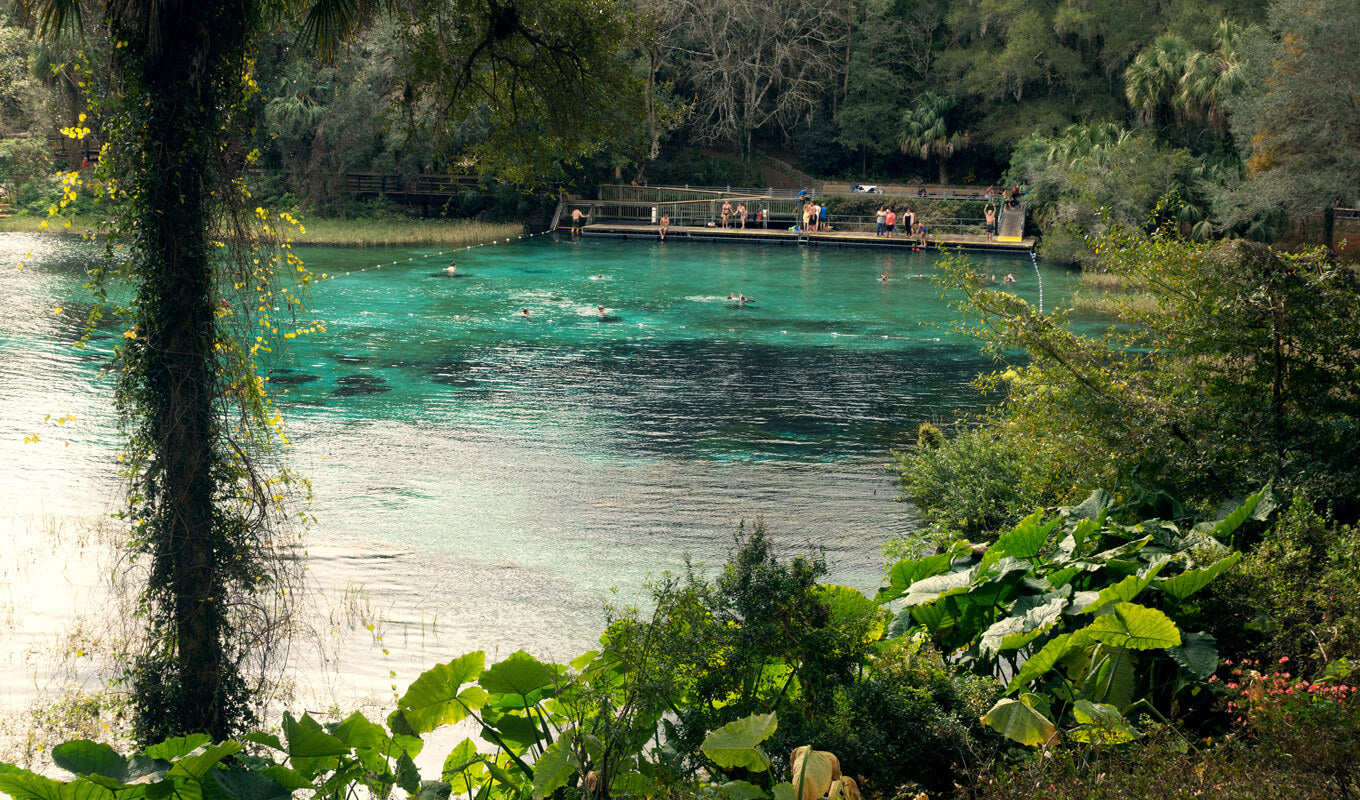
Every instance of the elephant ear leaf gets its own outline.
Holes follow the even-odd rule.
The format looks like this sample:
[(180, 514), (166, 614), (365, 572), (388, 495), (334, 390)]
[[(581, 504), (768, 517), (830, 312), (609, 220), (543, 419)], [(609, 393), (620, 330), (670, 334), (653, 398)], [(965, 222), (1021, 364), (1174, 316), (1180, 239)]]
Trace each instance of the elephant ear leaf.
[(1027, 559), (1036, 557), (1048, 541), (1051, 533), (1059, 521), (1056, 517), (1047, 524), (1040, 524), (1043, 512), (1037, 512), (1023, 520), (1013, 529), (999, 537), (995, 543), (987, 550), (990, 555), (995, 551), (996, 557), (1009, 556), (1014, 558)]
[(1261, 491), (1248, 497), (1235, 509), (1215, 525), (1211, 531), (1211, 535), (1221, 540), (1232, 535), (1247, 519), (1251, 518), (1257, 506), (1261, 502), (1263, 495)]
[(493, 695), (508, 695), (515, 699), (515, 705), (532, 705), (545, 696), (555, 687), (558, 675), (552, 668), (536, 659), (524, 650), (520, 650), (484, 671), (478, 679), (478, 684), (485, 690)]
[(1218, 653), (1216, 639), (1210, 633), (1186, 632), (1183, 636), (1183, 645), (1169, 648), (1167, 653), (1182, 668), (1199, 680), (1206, 680), (1218, 667)]
[(64, 783), (6, 764), (0, 764), (0, 792), (8, 795), (15, 800), (63, 800)]
[(947, 552), (913, 560), (903, 560), (894, 565), (889, 574), (890, 585), (880, 589), (874, 600), (878, 604), (883, 604), (904, 596), (912, 583), (949, 571), (952, 554)]
[(87, 740), (76, 740), (57, 745), (52, 751), (52, 759), (57, 766), (77, 775), (97, 775), (123, 782), (127, 782), (128, 761), (108, 745)]
[(1033, 695), (1025, 694), (1020, 699), (1004, 698), (998, 701), (982, 719), (983, 723), (1004, 735), (1011, 740), (1026, 746), (1036, 746), (1049, 741), (1056, 734), (1056, 726), (1033, 706)]
[(1218, 576), (1237, 563), (1241, 556), (1241, 552), (1234, 552), (1206, 568), (1188, 570), (1157, 583), (1158, 588), (1179, 600), (1184, 600), (1205, 587)]
[(481, 650), (465, 655), (446, 664), (437, 665), (417, 678), (399, 700), (399, 708), (406, 723), (415, 734), (427, 733), (445, 724), (453, 724), (465, 718), (473, 711), (484, 705), (488, 698), (487, 691), (475, 685), (459, 691), (463, 685), (476, 680), (482, 674), (485, 656)]
[(1026, 660), (1007, 687), (1008, 694), (1017, 691), (1046, 674), (1057, 665), (1060, 660), (1066, 656), (1071, 648), (1071, 634), (1060, 634), (1047, 642), (1045, 646)]
[(1114, 648), (1122, 647), (1133, 650), (1162, 649), (1182, 644), (1180, 632), (1174, 622), (1161, 611), (1131, 603), (1121, 602), (1110, 607), (1109, 613), (1104, 614), (1078, 633)]
[(725, 768), (741, 767), (757, 773), (768, 769), (771, 763), (769, 757), (758, 745), (774, 733), (777, 727), (777, 716), (773, 713), (753, 715), (733, 721), (708, 734), (701, 746), (701, 750), (718, 765)]

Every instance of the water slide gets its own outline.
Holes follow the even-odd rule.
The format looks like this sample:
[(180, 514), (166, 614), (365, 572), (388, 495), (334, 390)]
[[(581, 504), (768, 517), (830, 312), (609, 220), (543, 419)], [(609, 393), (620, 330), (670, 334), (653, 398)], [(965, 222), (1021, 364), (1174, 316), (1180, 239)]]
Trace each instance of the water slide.
[(1022, 241), (1025, 224), (1025, 210), (1023, 205), (1018, 205), (1012, 208), (1007, 206), (1003, 203), (999, 211), (998, 230), (997, 240), (1003, 242), (1018, 242)]

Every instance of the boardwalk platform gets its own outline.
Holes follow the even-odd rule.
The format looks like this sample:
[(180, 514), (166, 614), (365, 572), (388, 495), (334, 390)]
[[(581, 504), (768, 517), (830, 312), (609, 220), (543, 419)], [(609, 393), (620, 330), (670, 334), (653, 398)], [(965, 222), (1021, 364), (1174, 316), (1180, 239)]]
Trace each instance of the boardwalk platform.
[[(667, 232), (666, 241), (697, 241), (803, 245), (818, 247), (860, 247), (909, 250), (918, 246), (914, 238), (903, 237), (881, 238), (869, 232), (829, 232), (806, 234), (780, 229), (745, 228), (723, 228), (671, 225)], [(987, 241), (984, 235), (952, 234), (927, 234), (927, 247), (933, 249), (937, 247), (970, 251), (1005, 252), (1024, 254), (1033, 249), (1035, 241), (1032, 237), (1014, 241)], [(657, 225), (602, 222), (583, 225), (582, 236), (658, 240)], [(569, 226), (559, 226), (559, 232), (569, 233)]]

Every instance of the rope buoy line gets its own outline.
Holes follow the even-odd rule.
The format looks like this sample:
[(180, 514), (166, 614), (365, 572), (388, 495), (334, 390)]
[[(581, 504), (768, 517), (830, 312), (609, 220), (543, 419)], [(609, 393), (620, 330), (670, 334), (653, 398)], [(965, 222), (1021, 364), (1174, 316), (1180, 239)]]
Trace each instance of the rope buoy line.
[(1038, 279), (1039, 295), (1038, 310), (1040, 315), (1043, 315), (1043, 291), (1042, 276), (1037, 263), (1037, 256), (1035, 250), (1031, 249), (1029, 252), (1036, 275)]
[[(345, 271), (343, 275), (365, 272), (389, 266), (431, 258), (484, 246), (501, 244), (533, 237), (544, 235), (553, 231), (544, 231), (536, 233), (528, 233), (505, 239), (468, 245), (456, 249), (417, 256), (413, 256), (404, 260), (380, 263), (369, 267)], [(333, 279), (339, 277), (341, 273), (326, 274), (323, 279)]]

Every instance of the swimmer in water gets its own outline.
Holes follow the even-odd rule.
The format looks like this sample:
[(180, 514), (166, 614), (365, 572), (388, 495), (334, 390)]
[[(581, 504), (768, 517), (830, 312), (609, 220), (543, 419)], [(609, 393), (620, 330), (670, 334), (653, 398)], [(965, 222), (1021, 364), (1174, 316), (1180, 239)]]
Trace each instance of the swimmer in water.
[(746, 297), (739, 293), (737, 297), (739, 304), (744, 305), (750, 304), (752, 305), (756, 302), (751, 298)]
[(886, 282), (890, 279), (889, 278), (887, 274), (881, 274), (879, 278), (880, 283), (881, 282)]
[(597, 306), (598, 315), (602, 317), (606, 315), (607, 309), (602, 305)]
[(448, 276), (455, 276), (457, 267), (455, 262), (451, 262), (448, 266), (445, 271)]
[(528, 308), (523, 308), (521, 311), (521, 315), (526, 318), (530, 317), (530, 312)]
[(1016, 279), (1012, 274), (1008, 274), (1003, 278), (1003, 283), (1015, 283)]
[(604, 280), (604, 276), (601, 274), (591, 277), (592, 280)]

